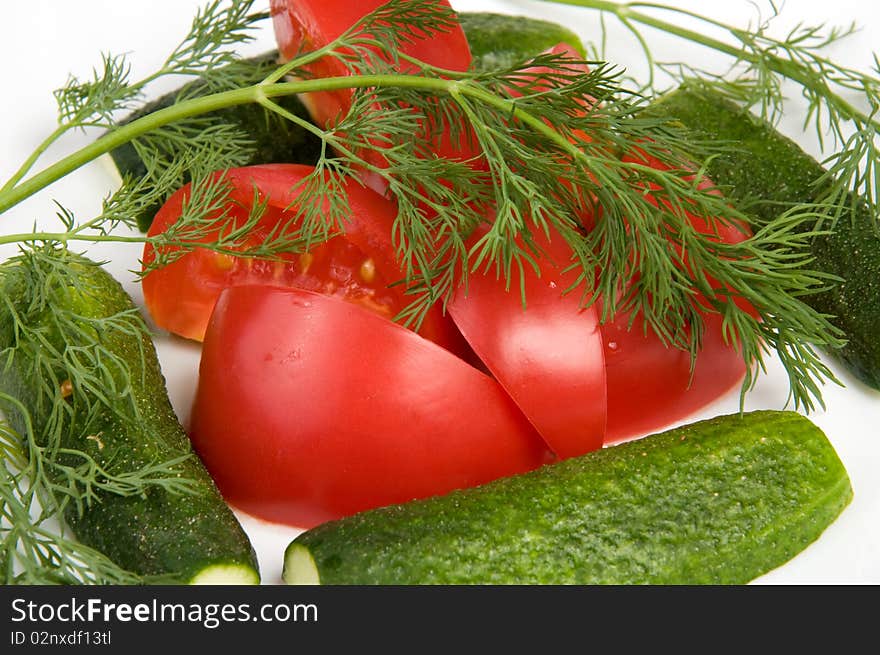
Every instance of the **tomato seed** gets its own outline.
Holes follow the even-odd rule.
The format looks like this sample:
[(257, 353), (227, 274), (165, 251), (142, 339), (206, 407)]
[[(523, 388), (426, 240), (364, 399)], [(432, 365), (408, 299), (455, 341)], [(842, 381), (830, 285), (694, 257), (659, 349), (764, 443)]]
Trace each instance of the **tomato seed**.
[(299, 265), (303, 274), (307, 273), (312, 264), (314, 260), (314, 256), (310, 253), (306, 252), (299, 256)]
[(228, 254), (222, 253), (214, 253), (214, 262), (216, 267), (221, 270), (230, 270), (234, 267), (236, 259), (232, 256)]
[(359, 271), (360, 277), (367, 283), (371, 283), (374, 281), (376, 273), (375, 264), (372, 258), (367, 258), (361, 265)]

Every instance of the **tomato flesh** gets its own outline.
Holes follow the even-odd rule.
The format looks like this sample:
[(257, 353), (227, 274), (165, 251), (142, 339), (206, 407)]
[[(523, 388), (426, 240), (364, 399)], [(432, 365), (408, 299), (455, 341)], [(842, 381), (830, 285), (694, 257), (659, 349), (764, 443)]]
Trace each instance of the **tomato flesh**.
[(229, 502), (258, 517), (304, 527), (366, 509), (447, 492), (538, 467), (550, 457), (542, 440), (496, 382), (429, 341), (355, 305), (305, 290), (242, 285), (222, 292), (205, 337), (191, 428), (193, 444)]
[[(350, 180), (345, 189), (351, 213), (345, 225), (345, 232), (311, 248), (307, 253), (284, 254), (277, 260), (246, 258), (197, 249), (162, 267), (149, 272), (143, 279), (145, 303), (151, 316), (158, 326), (186, 338), (201, 340), (219, 292), (230, 286), (262, 283), (280, 286), (290, 286), (342, 297), (388, 318), (394, 318), (412, 301), (402, 286), (388, 286), (404, 277), (396, 262), (390, 230), (397, 210), (394, 203)], [(231, 189), (225, 208), (231, 224), (241, 225), (248, 217), (256, 189), (266, 209), (258, 224), (247, 236), (248, 244), (262, 243), (273, 230), (291, 221), (299, 192), (294, 187), (313, 171), (312, 167), (294, 164), (274, 164), (233, 169), (220, 173)], [(437, 306), (428, 312), (420, 327), (420, 334), (455, 352), (465, 348), (456, 328)], [(171, 196), (157, 215), (147, 235), (155, 236), (169, 229), (179, 218), (191, 189), (188, 185)], [(149, 242), (144, 249), (143, 262), (146, 267), (155, 260), (156, 252)], [(202, 236), (204, 241), (215, 241), (221, 229), (218, 224), (218, 229)]]

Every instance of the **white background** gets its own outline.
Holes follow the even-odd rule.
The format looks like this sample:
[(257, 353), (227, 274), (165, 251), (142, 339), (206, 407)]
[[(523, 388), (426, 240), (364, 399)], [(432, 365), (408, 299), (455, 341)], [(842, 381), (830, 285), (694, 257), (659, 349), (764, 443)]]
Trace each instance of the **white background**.
[[(185, 33), (199, 1), (195, 0), (154, 0), (150, 3), (113, 0), (28, 0), (0, 0), (0, 63), (2, 90), (0, 113), (0, 183), (9, 177), (22, 161), (55, 126), (55, 105), (50, 91), (63, 85), (70, 71), (85, 78), (100, 61), (99, 52), (130, 52), (133, 78), (150, 73)], [(880, 583), (880, 394), (861, 385), (845, 372), (835, 368), (845, 387), (827, 386), (823, 392), (828, 409), (810, 416), (827, 433), (847, 467), (856, 493), (853, 503), (817, 542), (788, 564), (758, 580), (767, 583)], [(830, 51), (836, 59), (865, 70), (870, 66), (872, 46), (880, 36), (880, 11), (875, 4), (849, 0), (828, 1), (788, 0), (773, 30), (781, 36), (797, 22), (845, 26), (856, 20), (862, 30)], [(0, 233), (27, 230), (36, 222), (49, 225), (54, 214), (53, 197), (84, 219), (94, 215), (117, 181), (107, 161), (91, 164), (3, 215)], [(186, 423), (197, 378), (198, 346), (162, 335), (156, 340), (172, 400), (182, 420)], [(600, 40), (598, 13), (526, 0), (462, 0), (453, 3), (457, 9), (502, 11), (557, 20), (594, 42)], [(265, 583), (279, 582), (283, 549), (298, 530), (270, 525), (241, 515), (259, 553)], [(109, 267), (139, 303), (142, 296), (130, 270), (137, 268), (141, 247), (113, 245), (89, 250), (94, 257), (110, 259)], [(704, 66), (725, 61), (709, 52), (644, 28), (659, 59), (687, 60)], [(710, 13), (712, 17), (743, 25), (760, 19), (755, 4), (739, 0), (721, 2), (679, 1), (670, 4)], [(748, 400), (748, 409), (784, 407), (787, 383), (772, 361), (769, 373)], [(613, 25), (608, 42), (608, 58), (636, 75), (641, 74), (641, 53), (630, 35)], [(816, 140), (799, 132), (802, 115), (795, 110), (785, 117), (781, 128), (814, 154), (819, 154)], [(96, 135), (73, 135), (48, 152), (42, 165), (89, 142)], [(739, 407), (736, 393), (701, 412), (699, 418), (734, 411)], [(273, 36), (268, 26), (244, 51), (257, 54), (274, 46)], [(149, 90), (152, 96), (172, 87), (174, 82), (166, 81)], [(0, 250), (0, 259), (13, 253), (8, 247)]]

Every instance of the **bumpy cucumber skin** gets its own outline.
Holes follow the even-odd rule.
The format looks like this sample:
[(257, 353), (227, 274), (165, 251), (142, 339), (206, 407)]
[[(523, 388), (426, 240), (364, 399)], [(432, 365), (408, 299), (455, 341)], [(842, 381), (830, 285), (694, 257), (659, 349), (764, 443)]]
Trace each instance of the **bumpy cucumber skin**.
[[(230, 107), (211, 114), (236, 127), (248, 136), (254, 145), (254, 152), (246, 164), (287, 163), (313, 164), (318, 161), (321, 151), (321, 140), (314, 134), (256, 105), (250, 104)], [(197, 80), (166, 94), (129, 115), (121, 122), (124, 124), (174, 104), (179, 96), (190, 97), (204, 94), (204, 83)], [(120, 174), (137, 179), (147, 174), (146, 167), (132, 144), (128, 143), (113, 150), (110, 154)], [(305, 120), (310, 120), (307, 110), (296, 95), (277, 97), (275, 102), (291, 113)], [(264, 67), (268, 75), (278, 56), (277, 51), (272, 51), (242, 62), (256, 67)], [(161, 203), (143, 210), (136, 218), (138, 226), (143, 232), (147, 231)]]
[[(71, 398), (73, 416), (62, 439), (62, 446), (84, 451), (112, 472), (125, 472), (187, 454), (192, 454), (179, 468), (179, 475), (195, 482), (194, 493), (179, 496), (151, 486), (145, 496), (122, 497), (104, 493), (80, 515), (72, 506), (64, 516), (78, 540), (108, 555), (115, 563), (152, 581), (170, 584), (186, 583), (207, 567), (226, 564), (243, 571), (253, 570), (252, 583), (260, 582), (256, 555), (241, 526), (220, 495), (205, 468), (195, 454), (171, 406), (153, 344), (145, 333), (141, 339), (118, 331), (108, 331), (100, 336), (101, 342), (131, 366), (132, 392), (141, 415), (139, 422), (126, 421), (108, 409), (92, 422), (84, 425), (82, 408), (76, 404), (76, 391)], [(38, 438), (45, 429), (50, 408), (39, 402), (41, 395), (32, 372), (32, 361), (15, 348), (11, 313), (0, 311), (0, 390), (27, 404)], [(80, 291), (68, 287), (66, 295), (71, 307), (89, 317), (107, 316), (134, 308), (132, 302), (119, 284), (101, 267), (84, 259), (72, 264), (73, 271), (82, 286)], [(0, 269), (0, 296), (9, 300), (31, 327), (44, 326), (55, 341), (46, 313), (28, 312), (27, 259), (7, 262)], [(12, 426), (23, 435), (25, 428), (21, 414), (13, 408), (0, 403)], [(59, 380), (66, 377), (62, 369), (58, 370)]]
[[(730, 199), (743, 203), (744, 210), (763, 222), (771, 221), (787, 208), (798, 203), (817, 201), (828, 188), (817, 183), (827, 171), (792, 141), (779, 133), (772, 126), (739, 107), (716, 92), (691, 86), (684, 86), (661, 97), (647, 110), (653, 115), (678, 121), (699, 139), (730, 141), (732, 148), (708, 161), (708, 174)], [(867, 385), (880, 390), (880, 239), (875, 229), (876, 219), (857, 198), (855, 216), (844, 215), (837, 221), (833, 235), (815, 237), (811, 243), (812, 267), (842, 278), (843, 282), (835, 283), (827, 290), (803, 299), (819, 312), (832, 316), (831, 322), (843, 331), (849, 343), (832, 353)]]
[(461, 12), (459, 18), (472, 53), (472, 69), (479, 71), (486, 71), (508, 67), (533, 57), (561, 42), (567, 43), (584, 56), (585, 50), (579, 37), (567, 28), (552, 22), (526, 17), (477, 12)]
[(288, 548), (305, 547), (314, 559), (322, 584), (742, 584), (784, 563), (817, 538), (849, 502), (853, 494), (846, 471), (823, 433), (807, 419), (793, 412), (764, 411), (712, 419), (546, 466), (538, 470), (440, 497), (374, 510), (325, 524), (298, 536)]

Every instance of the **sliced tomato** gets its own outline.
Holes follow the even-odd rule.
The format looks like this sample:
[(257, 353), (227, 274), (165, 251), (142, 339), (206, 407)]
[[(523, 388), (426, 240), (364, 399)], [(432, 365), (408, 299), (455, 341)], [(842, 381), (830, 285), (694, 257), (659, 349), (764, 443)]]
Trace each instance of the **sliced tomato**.
[[(531, 75), (536, 79), (528, 80), (532, 85), (532, 91), (545, 92), (563, 85), (565, 80), (559, 78), (559, 74), (564, 73), (568, 78), (589, 72), (589, 67), (583, 62), (583, 58), (576, 48), (565, 42), (561, 42), (543, 51), (540, 55), (553, 55), (572, 60), (570, 65), (567, 61), (563, 68), (553, 68), (546, 66), (531, 66), (523, 71), (524, 79), (509, 90), (512, 96), (521, 96), (522, 94), (518, 88), (526, 85), (527, 76)], [(535, 80), (543, 76), (549, 78), (543, 83), (535, 85)]]
[[(367, 15), (385, 4), (386, 0), (271, 0), (270, 7), (276, 39), (282, 59), (289, 60), (300, 54), (326, 46)], [(417, 32), (399, 46), (401, 53), (435, 66), (449, 70), (466, 71), (471, 63), (470, 50), (463, 30), (457, 25), (448, 30), (420, 38)], [(308, 93), (304, 99), (314, 118), (322, 125), (332, 125), (348, 112), (352, 96), (351, 90)], [(336, 58), (324, 57), (310, 65), (309, 70), (315, 78), (350, 75), (349, 69)], [(401, 73), (416, 70), (413, 65), (401, 61)], [(437, 0), (435, 4), (449, 7), (447, 0)]]
[[(539, 238), (538, 245), (547, 255), (537, 261), (537, 271), (527, 267), (521, 272), (526, 290), (526, 309), (522, 305), (515, 273), (512, 290), (493, 276), (472, 274), (450, 304), (450, 312), (466, 339), (560, 458), (577, 455), (601, 445), (646, 434), (676, 422), (726, 394), (741, 381), (746, 369), (740, 353), (723, 338), (722, 317), (706, 308), (702, 346), (692, 369), (691, 354), (663, 344), (658, 336), (624, 313), (600, 325), (596, 312), (601, 301), (584, 311), (579, 294), (561, 295), (571, 285), (572, 277), (559, 272), (570, 262), (571, 251), (555, 232), (549, 241)], [(748, 237), (744, 227), (692, 215), (688, 216), (696, 229), (720, 241), (735, 243)], [(654, 159), (650, 165), (663, 166)]]
[[(396, 214), (396, 205), (352, 180), (345, 187), (350, 210), (344, 233), (312, 248), (308, 253), (284, 255), (279, 261), (242, 258), (198, 248), (163, 267), (151, 271), (142, 279), (146, 307), (157, 325), (181, 336), (201, 341), (217, 296), (228, 286), (262, 283), (296, 287), (345, 298), (388, 318), (393, 318), (412, 301), (401, 286), (389, 286), (404, 277), (396, 262), (391, 237), (391, 227)], [(246, 220), (256, 198), (267, 207), (257, 226), (247, 237), (250, 244), (257, 244), (265, 240), (271, 231), (292, 222), (299, 192), (296, 186), (314, 169), (291, 163), (247, 167), (216, 174), (230, 185), (227, 222), (238, 226)], [(444, 347), (460, 353), (463, 341), (451, 321), (437, 306), (431, 309), (421, 325), (420, 333)], [(158, 213), (148, 234), (154, 236), (165, 231), (177, 221), (192, 189), (188, 184), (170, 197)], [(144, 250), (143, 260), (145, 267), (155, 260), (156, 252), (148, 242)], [(221, 229), (204, 235), (204, 241), (215, 241)]]
[(720, 315), (704, 315), (705, 329), (703, 342), (692, 371), (690, 353), (665, 345), (650, 329), (645, 334), (643, 322), (638, 319), (630, 329), (628, 315), (620, 315), (601, 326), (605, 352), (608, 412), (606, 444), (650, 433), (682, 419), (724, 396), (740, 383), (745, 372), (745, 365), (741, 355), (723, 340)]
[[(271, 0), (270, 7), (276, 39), (282, 59), (288, 60), (298, 55), (327, 45), (371, 12), (386, 4), (385, 0)], [(452, 25), (449, 29), (426, 35), (414, 29), (399, 46), (400, 53), (440, 68), (453, 71), (466, 71), (471, 63), (470, 49), (463, 30), (459, 25)], [(303, 94), (302, 99), (314, 120), (320, 125), (327, 127), (337, 124), (349, 111), (353, 97), (352, 88)], [(453, 139), (451, 127), (447, 126), (425, 127), (425, 137), (433, 142), (433, 150), (441, 157), (466, 161), (478, 155), (469, 138)], [(322, 57), (305, 67), (312, 77), (320, 78), (350, 75), (351, 71), (335, 57)], [(370, 187), (383, 194), (387, 189), (387, 182), (375, 173), (363, 169), (361, 176)], [(382, 168), (388, 164), (376, 148), (367, 148), (362, 154), (372, 165)], [(415, 72), (416, 66), (400, 59), (398, 71), (402, 73)], [(448, 0), (438, 0), (435, 4), (450, 7)]]
[[(620, 314), (601, 326), (605, 352), (608, 406), (606, 444), (642, 435), (667, 426), (695, 412), (729, 392), (741, 382), (746, 370), (742, 355), (724, 339), (721, 316), (704, 303), (707, 310), (701, 313), (705, 324), (702, 345), (693, 366), (689, 353), (664, 344), (652, 330), (646, 328), (640, 316), (633, 320), (629, 314)], [(749, 238), (748, 226), (722, 221), (716, 218), (686, 213), (692, 225), (700, 232), (720, 242), (737, 243)], [(644, 164), (667, 171), (669, 166), (655, 157), (639, 152), (623, 159)], [(733, 301), (754, 315), (754, 310), (742, 298), (733, 297)], [(708, 179), (698, 183), (704, 191), (714, 187)]]
[(572, 282), (572, 276), (563, 272), (570, 261), (571, 252), (560, 236), (547, 241), (540, 237), (536, 245), (544, 250), (545, 256), (536, 260), (538, 271), (526, 265), (521, 272), (527, 301), (523, 304), (515, 274), (512, 290), (496, 275), (475, 273), (468, 276), (467, 285), (459, 288), (449, 306), (450, 313), (467, 341), (557, 455), (564, 458), (583, 454), (602, 446), (606, 427), (606, 387), (602, 340), (595, 307), (584, 309), (578, 293), (563, 294)]
[(420, 336), (350, 303), (306, 291), (258, 286), (228, 288), (220, 296), (205, 338), (191, 428), (193, 444), (225, 496), (233, 504), (258, 517), (304, 527), (369, 508), (442, 493), (535, 468), (549, 458), (545, 444), (495, 381)]

